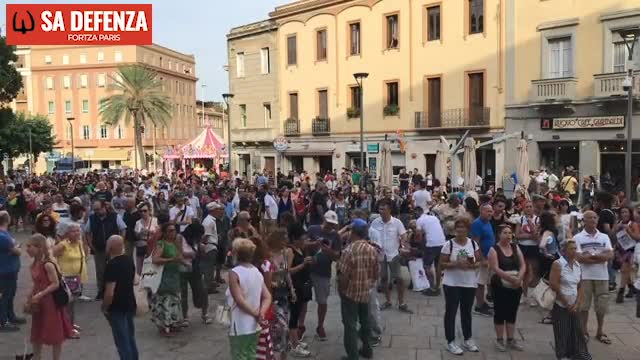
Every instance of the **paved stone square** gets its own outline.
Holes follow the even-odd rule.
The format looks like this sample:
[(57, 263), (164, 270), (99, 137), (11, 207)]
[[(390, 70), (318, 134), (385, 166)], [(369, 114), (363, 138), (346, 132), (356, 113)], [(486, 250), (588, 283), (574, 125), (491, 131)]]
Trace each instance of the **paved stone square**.
[[(537, 323), (544, 315), (540, 309), (522, 305), (517, 324), (518, 335), (525, 348), (525, 352), (503, 353), (496, 352), (492, 342), (495, 337), (492, 318), (473, 316), (473, 336), (482, 352), (474, 354), (466, 353), (463, 357), (453, 356), (444, 350), (444, 330), (443, 323), (444, 297), (428, 298), (416, 293), (408, 292), (408, 304), (416, 313), (408, 316), (392, 308), (382, 313), (385, 330), (382, 344), (374, 350), (374, 359), (407, 360), (477, 359), (490, 360), (503, 360), (554, 359), (552, 326)], [(230, 358), (226, 329), (214, 324), (207, 326), (200, 323), (198, 309), (191, 309), (192, 326), (173, 338), (167, 339), (160, 337), (148, 317), (137, 319), (137, 339), (141, 360), (203, 359), (225, 360)], [(627, 301), (623, 305), (614, 304), (612, 293), (610, 311), (606, 319), (605, 330), (613, 342), (611, 346), (602, 345), (592, 338), (588, 345), (594, 359), (640, 360), (640, 319), (635, 318), (635, 302)], [(103, 360), (118, 359), (108, 324), (99, 311), (99, 302), (80, 303), (76, 306), (77, 322), (83, 329), (81, 340), (68, 340), (63, 346), (63, 360), (98, 359)], [(310, 349), (313, 353), (313, 359), (332, 360), (344, 355), (339, 300), (334, 291), (330, 299), (326, 328), (329, 338), (325, 343), (314, 342), (309, 335)], [(0, 359), (14, 359), (13, 355), (22, 351), (24, 332), (11, 334), (0, 334)], [(25, 255), (19, 282), (19, 294), (16, 300), (16, 308), (20, 309), (31, 284), (28, 268), (31, 261)], [(316, 305), (310, 302), (306, 323), (310, 334), (316, 326)], [(223, 295), (212, 295), (211, 309), (222, 303)], [(95, 285), (92, 281), (86, 288), (89, 296), (95, 295)], [(595, 316), (591, 316), (590, 322), (591, 334), (595, 334)], [(17, 238), (22, 241), (26, 240), (26, 235), (18, 234)], [(90, 260), (90, 277), (94, 266)], [(461, 336), (458, 322), (458, 334)]]

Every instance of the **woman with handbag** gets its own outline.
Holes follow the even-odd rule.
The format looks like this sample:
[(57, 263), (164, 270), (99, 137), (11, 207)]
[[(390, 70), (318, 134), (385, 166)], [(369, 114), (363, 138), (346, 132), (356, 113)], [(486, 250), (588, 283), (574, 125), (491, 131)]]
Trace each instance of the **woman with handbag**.
[(193, 219), (191, 224), (188, 225), (182, 235), (178, 235), (181, 240), (181, 244), (183, 261), (180, 267), (181, 277), (180, 281), (181, 287), (181, 302), (183, 318), (184, 319), (182, 325), (187, 328), (190, 324), (188, 319), (189, 301), (188, 303), (189, 286), (191, 289), (193, 306), (201, 310), (201, 319), (204, 325), (211, 324), (213, 320), (208, 316), (208, 295), (203, 288), (202, 275), (196, 256), (198, 252), (198, 246), (205, 232), (204, 228), (198, 219)]
[(300, 224), (294, 224), (288, 231), (291, 252), (287, 259), (294, 292), (290, 300), (289, 337), (289, 341), (291, 348), (291, 354), (295, 357), (308, 357), (312, 354), (306, 349), (307, 345), (301, 342), (300, 333), (300, 328), (304, 321), (300, 321), (305, 317), (307, 304), (312, 298), (312, 287), (310, 267), (315, 261), (314, 257), (305, 257), (303, 249), (305, 242), (308, 241), (308, 236)]
[(180, 280), (181, 275), (180, 270), (180, 266), (183, 260), (181, 237), (178, 237), (177, 230), (177, 225), (170, 223), (163, 225), (161, 240), (157, 243), (152, 255), (153, 262), (154, 264), (163, 266), (162, 278), (157, 292), (153, 295), (151, 303), (151, 320), (158, 328), (161, 335), (167, 337), (173, 336), (175, 332), (179, 330), (182, 324), (182, 317), (180, 293), (181, 289)]
[(68, 225), (64, 239), (53, 248), (53, 254), (57, 259), (60, 270), (71, 294), (71, 298), (68, 307), (70, 318), (74, 328), (72, 339), (79, 339), (80, 327), (75, 324), (75, 302), (82, 294), (83, 284), (87, 281), (86, 260), (86, 256), (83, 244), (81, 240), (81, 230), (78, 224), (72, 223)]
[[(527, 299), (533, 293), (533, 289), (538, 284), (540, 277), (540, 261), (539, 250), (538, 246), (539, 242), (539, 218), (534, 213), (534, 209), (533, 204), (530, 200), (526, 200), (523, 205), (522, 215), (515, 228), (515, 238), (522, 253), (525, 259), (526, 265), (526, 270), (523, 288), (524, 298)], [(528, 299), (530, 306), (534, 307), (538, 305), (532, 297)]]
[(550, 286), (557, 296), (552, 310), (554, 341), (554, 347), (557, 359), (562, 360), (568, 359), (579, 360), (591, 360), (592, 358), (588, 351), (586, 338), (585, 338), (577, 310), (579, 302), (582, 271), (581, 267), (577, 260), (577, 246), (575, 241), (571, 239), (564, 242), (562, 256), (552, 264), (550, 276)]
[(28, 298), (26, 307), (32, 315), (31, 340), (35, 359), (41, 359), (43, 345), (53, 346), (53, 360), (59, 360), (61, 357), (62, 343), (72, 335), (72, 326), (68, 318), (65, 305), (57, 303), (56, 299), (60, 299), (59, 293), (65, 291), (65, 287), (61, 284), (62, 278), (57, 266), (53, 261), (46, 237), (40, 234), (33, 234), (27, 244), (27, 252), (34, 260), (30, 269), (33, 282), (33, 288)]
[(136, 236), (136, 240), (134, 243), (136, 250), (136, 255), (135, 262), (138, 275), (140, 275), (144, 259), (147, 255), (148, 249), (152, 249), (155, 247), (150, 243), (158, 236), (159, 230), (158, 219), (151, 215), (151, 206), (146, 202), (141, 204), (137, 207), (142, 217), (136, 222), (134, 229)]
[[(490, 268), (494, 274), (491, 280), (491, 286), (494, 299), (494, 325), (496, 333), (496, 348), (503, 353), (509, 349), (523, 352), (523, 348), (515, 338), (515, 324), (522, 291), (523, 281), (526, 269), (526, 264), (522, 253), (518, 246), (512, 243), (513, 234), (510, 226), (505, 224), (498, 227), (497, 234), (499, 238), (497, 243), (490, 250), (488, 256)], [(504, 337), (506, 329), (506, 342)]]
[[(633, 298), (636, 294), (636, 290), (633, 284), (633, 271), (634, 255), (637, 239), (640, 239), (640, 229), (637, 221), (640, 220), (635, 218), (633, 209), (629, 207), (621, 207), (618, 211), (619, 222), (614, 226), (612, 232), (616, 237), (616, 244), (614, 247), (614, 267), (619, 267), (621, 276), (621, 281), (616, 298), (616, 303), (623, 303), (625, 298)], [(628, 287), (628, 291), (625, 297), (624, 291)]]

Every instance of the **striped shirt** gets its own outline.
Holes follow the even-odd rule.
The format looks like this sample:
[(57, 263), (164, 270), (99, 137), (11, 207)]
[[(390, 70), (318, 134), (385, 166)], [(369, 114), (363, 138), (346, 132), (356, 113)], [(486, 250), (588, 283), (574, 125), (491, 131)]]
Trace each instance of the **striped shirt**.
[(376, 279), (375, 277), (378, 270), (378, 255), (375, 248), (363, 240), (359, 240), (350, 244), (344, 249), (338, 266), (338, 270), (341, 275), (347, 278), (347, 286), (343, 295), (352, 300), (359, 303), (368, 303), (370, 290)]

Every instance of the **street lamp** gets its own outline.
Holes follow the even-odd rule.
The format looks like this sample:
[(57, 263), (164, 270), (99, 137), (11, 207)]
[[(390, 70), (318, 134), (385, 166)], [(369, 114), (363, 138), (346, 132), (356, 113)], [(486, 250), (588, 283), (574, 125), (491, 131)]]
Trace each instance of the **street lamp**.
[(228, 160), (228, 170), (229, 176), (232, 176), (232, 164), (231, 151), (232, 147), (231, 130), (231, 123), (229, 102), (234, 98), (234, 94), (228, 93), (223, 93), (222, 96), (226, 105), (227, 111), (227, 121), (228, 143), (227, 148)]
[(133, 106), (128, 108), (129, 112), (132, 113), (133, 117), (134, 127), (134, 171), (138, 169), (138, 147), (137, 149), (138, 143), (138, 137), (141, 136), (140, 129), (137, 119), (137, 115), (138, 107)]
[(628, 52), (628, 74), (623, 84), (623, 88), (628, 91), (628, 104), (626, 125), (627, 129), (627, 141), (625, 169), (625, 188), (626, 196), (631, 200), (632, 188), (632, 159), (633, 149), (632, 134), (633, 100), (634, 70), (632, 65), (634, 48), (635, 48), (637, 40), (640, 39), (640, 27), (632, 27), (618, 30), (618, 33), (624, 41)]
[(366, 162), (364, 148), (364, 126), (363, 128), (364, 120), (364, 106), (363, 85), (364, 79), (368, 78), (369, 74), (367, 73), (356, 73), (353, 75), (359, 87), (360, 123), (360, 167), (362, 172), (364, 172)]
[(74, 140), (73, 121), (76, 119), (73, 117), (67, 117), (66, 120), (68, 121), (70, 128), (71, 151), (72, 165), (72, 173), (75, 173), (75, 155)]

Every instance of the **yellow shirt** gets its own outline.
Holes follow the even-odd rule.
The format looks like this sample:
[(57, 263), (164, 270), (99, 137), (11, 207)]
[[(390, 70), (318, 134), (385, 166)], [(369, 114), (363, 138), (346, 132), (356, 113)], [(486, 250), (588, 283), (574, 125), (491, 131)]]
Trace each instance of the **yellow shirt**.
[(64, 247), (64, 253), (57, 259), (60, 270), (63, 276), (80, 276), (83, 283), (87, 281), (86, 260), (86, 255), (84, 251), (82, 242), (78, 240), (76, 244), (72, 244), (70, 241), (65, 239), (58, 244)]
[(561, 190), (565, 192), (567, 192), (571, 195), (575, 195), (577, 191), (578, 183), (574, 176), (566, 176), (562, 179), (561, 184)]

